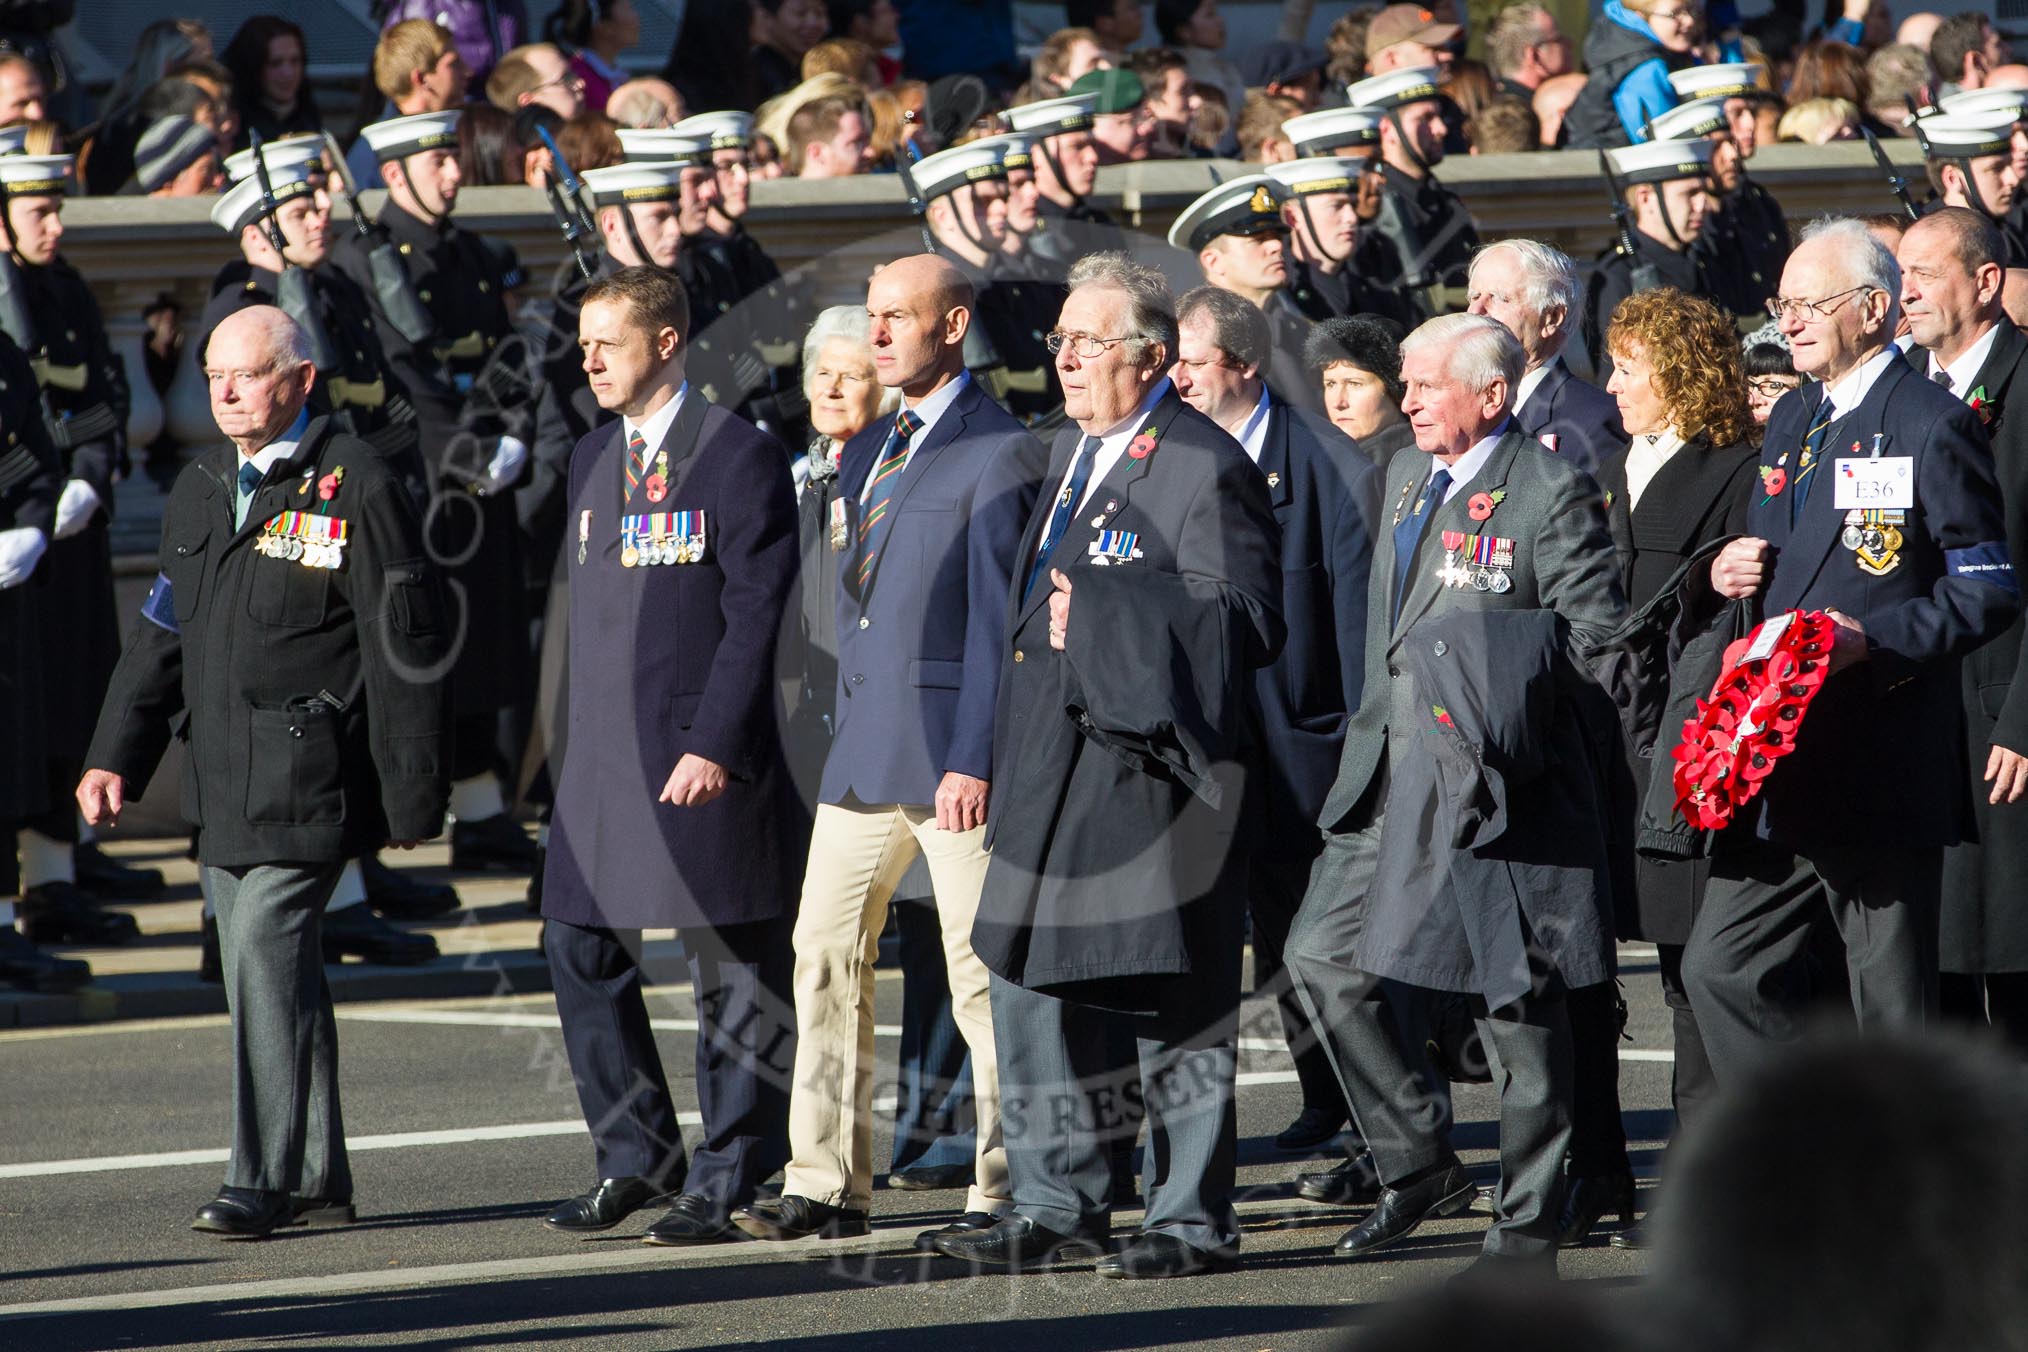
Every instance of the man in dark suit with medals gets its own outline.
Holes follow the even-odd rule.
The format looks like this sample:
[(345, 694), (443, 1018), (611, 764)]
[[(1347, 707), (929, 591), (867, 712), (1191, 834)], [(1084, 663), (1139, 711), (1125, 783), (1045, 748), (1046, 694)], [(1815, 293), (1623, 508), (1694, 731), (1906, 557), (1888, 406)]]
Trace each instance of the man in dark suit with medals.
[(1234, 1080), (1246, 854), (1237, 836), (1248, 780), (1261, 762), (1249, 728), (1253, 670), (1273, 660), (1283, 641), (1276, 527), (1264, 477), (1227, 433), (1181, 402), (1165, 375), (1175, 348), (1173, 302), (1158, 271), (1105, 253), (1079, 263), (1053, 342), (1069, 415), (1017, 558), (996, 730), (990, 864), (972, 942), (989, 969), (1003, 1103), (1022, 1102), (1025, 1120), (1006, 1131), (1014, 1212), (987, 1229), (935, 1237), (940, 1253), (996, 1268), (1023, 1269), (1102, 1255), (1110, 1227), (1113, 1141), (1136, 1134), (1144, 1107), (1153, 1140), (1142, 1236), (1122, 1252), (1098, 1258), (1102, 1277), (1165, 1278), (1231, 1266), (1240, 1237), (1231, 1201), (1236, 1155)]
[[(1964, 658), (1962, 680), (1975, 837), (1945, 850), (1940, 935), (1941, 1007), (1946, 1016), (1991, 1025), (2019, 1047), (2028, 1047), (2028, 919), (2018, 904), (2019, 881), (2028, 865), (2028, 711), (2028, 682), (2018, 679), (2024, 627), (2018, 622)], [(1919, 346), (1927, 352), (1927, 375), (1975, 411), (1991, 439), (2011, 558), (2028, 557), (2028, 414), (2010, 414), (2010, 405), (2028, 399), (2028, 341), (2003, 310), (2005, 242), (1996, 226), (1980, 213), (1946, 207), (1917, 221), (1904, 235), (1899, 253), (1903, 308)]]
[(1580, 295), (1575, 266), (1563, 252), (1531, 240), (1502, 240), (1486, 247), (1473, 259), (1469, 274), (1470, 313), (1489, 315), (1506, 325), (1522, 345), (1528, 363), (1514, 396), (1514, 419), (1522, 431), (1592, 475), (1628, 444), (1613, 397), (1597, 386), (1575, 378), (1562, 358), (1577, 318)]
[(1179, 347), (1171, 378), (1184, 401), (1226, 429), (1263, 471), (1281, 538), (1282, 610), (1288, 635), (1280, 656), (1254, 677), (1267, 751), (1267, 773), (1253, 804), (1259, 826), (1250, 832), (1249, 895), (1257, 991), (1273, 991), (1304, 1095), (1300, 1116), (1275, 1138), (1282, 1150), (1309, 1150), (1329, 1142), (1348, 1123), (1351, 1113), (1325, 1053), (1284, 971), (1281, 952), (1321, 841), (1314, 824), (1337, 767), (1346, 717), (1358, 706), (1364, 673), (1368, 573), (1379, 510), (1379, 474), (1350, 438), (1322, 417), (1293, 407), (1269, 389), (1261, 373), (1271, 344), (1261, 312), (1233, 294), (1207, 285), (1185, 294), (1178, 304)]
[[(1921, 1025), (1936, 1013), (1942, 850), (1965, 838), (1967, 781), (1957, 660), (2003, 633), (2020, 609), (2002, 504), (1978, 413), (1914, 369), (1892, 344), (1902, 279), (1895, 259), (1856, 221), (1833, 221), (1807, 230), (1785, 269), (1777, 310), (1799, 373), (1817, 382), (1783, 398), (1771, 415), (1761, 453), (1762, 490), (1748, 517), (1752, 535), (1729, 544), (1712, 565), (1712, 583), (1726, 597), (1758, 596), (1768, 616), (1795, 609), (1825, 611), (1838, 625), (1828, 673), (1793, 752), (1775, 766), (1754, 809), (1723, 838), (1683, 960), (1682, 975), (1721, 1089), (1798, 1028), (1787, 980), (1816, 922), (1828, 917), (1839, 933), (1860, 1025)], [(1880, 757), (1890, 750), (1920, 749), (1897, 758), (1891, 790), (1880, 785)]]
[[(731, 1236), (729, 1218), (787, 1158), (787, 1105), (795, 1036), (789, 989), (791, 927), (809, 826), (783, 755), (773, 654), (797, 567), (796, 514), (786, 451), (772, 438), (703, 400), (684, 380), (685, 295), (680, 281), (658, 268), (632, 267), (594, 284), (584, 295), (579, 336), (592, 392), (620, 420), (587, 436), (572, 457), (566, 557), (570, 572), (568, 741), (558, 782), (542, 899), (548, 955), (572, 1070), (596, 1149), (598, 1186), (556, 1207), (546, 1224), (579, 1235), (607, 1230), (647, 1203), (674, 1194), (669, 1210), (647, 1233), (650, 1244), (710, 1243)], [(688, 1160), (641, 991), (640, 930), (674, 926), (682, 936), (702, 1027), (695, 1043), (703, 1139)]]

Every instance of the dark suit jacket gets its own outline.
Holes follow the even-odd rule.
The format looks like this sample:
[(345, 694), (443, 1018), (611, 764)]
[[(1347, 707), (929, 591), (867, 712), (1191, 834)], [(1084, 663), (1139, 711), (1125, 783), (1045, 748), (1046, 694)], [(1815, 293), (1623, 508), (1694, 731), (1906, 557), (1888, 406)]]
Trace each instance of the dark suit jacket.
[[(769, 919), (793, 910), (806, 854), (808, 816), (796, 799), (781, 745), (775, 660), (777, 637), (797, 568), (796, 516), (787, 454), (775, 439), (703, 399), (693, 387), (665, 437), (671, 486), (662, 503), (648, 501), (645, 480), (624, 503), (623, 426), (617, 421), (584, 437), (571, 458), (565, 553), (570, 568), (568, 737), (556, 794), (543, 897), (544, 915), (578, 926), (627, 928), (729, 925)], [(701, 562), (623, 568), (621, 515), (702, 511), (707, 543)], [(704, 806), (679, 808), (656, 801), (669, 775), (686, 752), (725, 766), (731, 780), (724, 794)]]
[(1369, 575), (1379, 511), (1380, 474), (1348, 438), (1326, 419), (1274, 399), (1271, 404), (1260, 461), (1274, 515), (1281, 528), (1281, 604), (1288, 635), (1278, 660), (1255, 674), (1270, 770), (1267, 829), (1261, 837), (1262, 848), (1276, 851), (1290, 830), (1314, 841), (1315, 820), (1336, 769), (1348, 716), (1358, 705), (1363, 682)]
[[(1913, 849), (1962, 840), (1969, 809), (1956, 660), (2006, 629), (2020, 606), (2006, 562), (2005, 526), (1990, 453), (1977, 416), (1960, 401), (1895, 359), (1859, 405), (1833, 426), (1800, 517), (1791, 525), (1796, 454), (1825, 394), (1817, 383), (1783, 397), (1771, 414), (1760, 460), (1766, 471), (1782, 466), (1791, 480), (1778, 495), (1755, 494), (1749, 533), (1767, 539), (1778, 555), (1761, 603), (1765, 615), (1795, 609), (1840, 610), (1865, 626), (1869, 659), (1828, 679), (1808, 711), (1794, 750), (1765, 782), (1758, 833), (1802, 853), (1864, 850), (1888, 840)], [(1836, 458), (1870, 452), (1877, 434), (1884, 455), (1913, 457), (1916, 506), (1906, 514), (1899, 564), (1883, 576), (1871, 576), (1839, 541), (1846, 514), (1834, 506)]]
[(890, 501), (884, 538), (863, 596), (857, 586), (860, 496), (893, 424), (879, 418), (843, 447), (836, 494), (846, 503), (848, 549), (841, 555), (836, 605), (838, 672), (835, 733), (820, 786), (819, 801), (836, 804), (852, 794), (864, 803), (930, 805), (946, 771), (984, 779), (993, 779), (993, 730), (1006, 622), (1006, 603), (1020, 537), (1034, 505), (1046, 453), (1040, 444), (973, 379), (914, 448)]
[(1616, 400), (1600, 388), (1573, 376), (1560, 356), (1546, 368), (1546, 373), (1527, 401), (1514, 410), (1514, 419), (1523, 431), (1595, 477), (1611, 456), (1624, 451), (1629, 439), (1622, 428)]
[[(1250, 735), (1251, 671), (1273, 660), (1283, 641), (1278, 535), (1264, 477), (1230, 435), (1177, 398), (1172, 387), (1150, 410), (1157, 445), (1143, 457), (1122, 456), (1073, 516), (1051, 559), (1073, 582), (1066, 651), (1049, 646), (1048, 578), (1023, 595), (1025, 578), (1080, 437), (1074, 426), (1058, 437), (1041, 497), (1018, 551), (1001, 688), (989, 833), (993, 853), (973, 933), (974, 947), (989, 969), (1022, 986), (1110, 1008), (1152, 1012), (1172, 981), (1218, 973), (1239, 936), (1246, 876), (1238, 834), (1243, 784), (1260, 763)], [(1130, 532), (1139, 555), (1113, 561), (1101, 551), (1101, 532)], [(1238, 992), (1206, 988), (1204, 1000), (1236, 1000)]]

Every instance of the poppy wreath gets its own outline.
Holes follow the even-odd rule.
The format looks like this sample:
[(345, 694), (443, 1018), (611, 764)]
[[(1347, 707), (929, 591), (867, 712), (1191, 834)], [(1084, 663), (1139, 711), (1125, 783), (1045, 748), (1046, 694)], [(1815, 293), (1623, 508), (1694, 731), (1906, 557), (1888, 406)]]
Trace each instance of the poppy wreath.
[(1695, 716), (1685, 721), (1682, 739), (1673, 751), (1676, 810), (1685, 821), (1705, 830), (1722, 830), (1759, 791), (1778, 760), (1792, 752), (1804, 714), (1825, 680), (1836, 625), (1821, 611), (1795, 611), (1766, 654), (1749, 659), (1767, 623), (1728, 647), (1709, 698), (1697, 701)]

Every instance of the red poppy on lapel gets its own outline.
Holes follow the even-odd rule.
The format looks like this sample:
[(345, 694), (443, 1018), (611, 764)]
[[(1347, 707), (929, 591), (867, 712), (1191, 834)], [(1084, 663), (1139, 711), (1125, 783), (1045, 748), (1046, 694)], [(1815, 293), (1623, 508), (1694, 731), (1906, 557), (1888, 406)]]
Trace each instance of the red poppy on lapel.
[(1774, 467), (1762, 466), (1760, 472), (1764, 489), (1769, 498), (1779, 495), (1785, 487), (1787, 482), (1786, 470), (1778, 466)]
[(1467, 509), (1469, 517), (1474, 521), (1482, 522), (1490, 518), (1498, 501), (1496, 497), (1485, 492), (1474, 493), (1468, 500)]
[(1134, 438), (1128, 445), (1127, 452), (1130, 457), (1137, 460), (1144, 459), (1155, 450), (1159, 439), (1157, 429), (1151, 424)]

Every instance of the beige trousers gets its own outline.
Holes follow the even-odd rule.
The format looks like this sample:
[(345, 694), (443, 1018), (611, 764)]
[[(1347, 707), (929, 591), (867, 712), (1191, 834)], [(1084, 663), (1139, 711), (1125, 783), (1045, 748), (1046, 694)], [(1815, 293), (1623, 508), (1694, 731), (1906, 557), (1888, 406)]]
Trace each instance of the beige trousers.
[(818, 804), (794, 941), (794, 987), (798, 1032), (789, 1124), (792, 1157), (785, 1174), (784, 1193), (850, 1209), (866, 1209), (871, 1202), (875, 965), (878, 942), (895, 889), (918, 853), (929, 870), (943, 936), (954, 1020), (971, 1053), (977, 1123), (977, 1169), (966, 1210), (998, 1213), (1010, 1208), (1011, 1195), (999, 1115), (998, 1078), (987, 969), (971, 948), (971, 932), (990, 856), (984, 845), (984, 826), (960, 834), (937, 829), (933, 808)]

